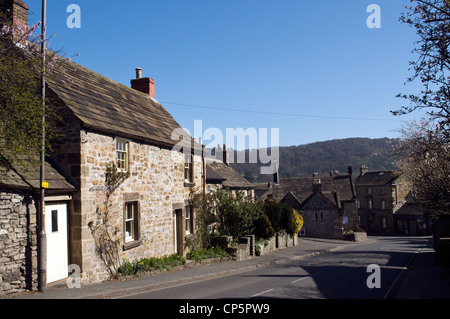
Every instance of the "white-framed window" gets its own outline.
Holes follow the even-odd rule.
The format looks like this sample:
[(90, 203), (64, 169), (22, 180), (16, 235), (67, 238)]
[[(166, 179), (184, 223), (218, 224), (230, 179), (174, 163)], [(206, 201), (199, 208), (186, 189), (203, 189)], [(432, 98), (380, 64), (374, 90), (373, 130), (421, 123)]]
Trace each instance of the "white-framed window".
[(125, 237), (125, 242), (130, 242), (135, 241), (139, 239), (138, 225), (139, 219), (139, 206), (137, 201), (129, 202), (125, 203), (124, 221)]
[(186, 234), (190, 234), (193, 233), (193, 221), (192, 212), (192, 208), (190, 205), (186, 205), (188, 206), (185, 206), (186, 226)]
[(381, 200), (381, 209), (384, 210), (386, 209), (385, 200)]
[(371, 187), (367, 188), (367, 194), (370, 195), (371, 195), (372, 191), (371, 193), (371, 188), (369, 188)]
[(117, 166), (119, 171), (124, 172), (128, 171), (129, 166), (129, 142), (126, 140), (120, 139), (116, 139), (116, 156)]
[(185, 156), (184, 171), (184, 175), (185, 183), (189, 183), (190, 184), (194, 182), (193, 161), (193, 155), (187, 155)]
[(373, 208), (372, 201), (373, 200), (369, 200), (368, 203), (368, 208), (371, 209)]

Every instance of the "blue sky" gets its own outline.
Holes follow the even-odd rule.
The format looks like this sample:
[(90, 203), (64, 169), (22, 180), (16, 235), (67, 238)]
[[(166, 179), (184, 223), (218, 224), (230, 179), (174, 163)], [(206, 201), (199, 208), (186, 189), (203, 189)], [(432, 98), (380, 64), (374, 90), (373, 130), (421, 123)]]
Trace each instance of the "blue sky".
[[(415, 59), (411, 52), (417, 39), (414, 30), (400, 23), (398, 19), (408, 0), (340, 0), (307, 1), (299, 0), (111, 0), (48, 0), (48, 33), (56, 35), (51, 41), (51, 49), (67, 51), (66, 56), (80, 55), (74, 61), (127, 86), (135, 75), (135, 67), (142, 67), (144, 76), (152, 77), (156, 83), (156, 97), (182, 126), (194, 133), (194, 120), (202, 120), (203, 129), (218, 128), (225, 133), (227, 128), (279, 128), (279, 144), (283, 146), (304, 144), (331, 139), (354, 137), (396, 137), (403, 123), (420, 117), (420, 113), (402, 117), (393, 117), (389, 111), (398, 108), (404, 101), (394, 95), (409, 92), (415, 87), (403, 85), (409, 75), (408, 62)], [(367, 28), (367, 6), (373, 3), (381, 7), (381, 29)], [(70, 14), (66, 11), (69, 4), (77, 4), (81, 9), (81, 29), (69, 29), (66, 22)], [(28, 0), (31, 24), (41, 20), (41, 0)]]

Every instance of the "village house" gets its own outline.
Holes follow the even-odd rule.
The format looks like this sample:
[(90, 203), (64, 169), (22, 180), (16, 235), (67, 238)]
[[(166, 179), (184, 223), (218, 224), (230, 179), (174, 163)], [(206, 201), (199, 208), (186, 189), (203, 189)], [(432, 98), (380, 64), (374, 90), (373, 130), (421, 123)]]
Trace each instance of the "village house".
[(359, 222), (359, 226), (367, 232), (371, 233), (392, 234), (396, 233), (413, 235), (429, 233), (429, 224), (422, 209), (416, 204), (412, 195), (411, 190), (405, 177), (400, 171), (389, 171), (391, 170), (369, 172), (369, 168), (362, 164), (359, 175), (355, 180), (356, 196), (358, 208)]
[(343, 231), (359, 231), (357, 224), (357, 210), (355, 198), (355, 192), (351, 172), (347, 175), (341, 175), (337, 172), (331, 172), (329, 176), (320, 177), (314, 173), (312, 177), (294, 178), (281, 178), (266, 186), (260, 185), (256, 186), (255, 192), (260, 200), (266, 200), (275, 199), (281, 202), (286, 203), (300, 212), (303, 218), (304, 225), (300, 235), (310, 237), (343, 239)]
[[(205, 190), (205, 163), (201, 146), (189, 137), (169, 113), (155, 98), (155, 83), (153, 79), (142, 76), (142, 69), (136, 68), (136, 78), (131, 80), (131, 87), (116, 82), (73, 62), (61, 59), (47, 76), (47, 94), (61, 119), (52, 123), (57, 137), (51, 141), (52, 152), (50, 157), (60, 171), (70, 194), (59, 197), (55, 203), (45, 201), (46, 218), (54, 218), (46, 224), (48, 259), (47, 283), (51, 283), (68, 277), (69, 265), (75, 265), (80, 269), (82, 282), (97, 282), (107, 279), (124, 258), (132, 259), (177, 254), (183, 255), (186, 236), (194, 232), (194, 214), (189, 198), (193, 190)], [(27, 193), (38, 189), (39, 185), (30, 184), (24, 176), (3, 170), (2, 174), (14, 180), (9, 181), (2, 177), (2, 207), (2, 221), (12, 217), (11, 211), (34, 222), (36, 199), (29, 197)], [(27, 24), (26, 8), (23, 1), (11, 1), (6, 3), (14, 14), (20, 10), (20, 23)], [(9, 264), (16, 256), (0, 255), (0, 285), (8, 276)], [(33, 223), (27, 223), (29, 234), (22, 233), (24, 250), (30, 249), (28, 236), (35, 236)], [(2, 239), (11, 237), (9, 230), (2, 227), (0, 249), (6, 247), (6, 242)], [(47, 178), (50, 192), (54, 186), (52, 178)], [(5, 202), (5, 198), (17, 204), (13, 207)], [(51, 235), (56, 232), (60, 235), (56, 238)], [(57, 209), (52, 209), (53, 205), (59, 205)], [(27, 210), (27, 218), (22, 211)], [(38, 168), (34, 173), (39, 176)], [(51, 265), (55, 265), (56, 269), (52, 270)]]
[(215, 151), (215, 156), (210, 156), (205, 158), (206, 164), (206, 184), (207, 192), (214, 191), (218, 189), (228, 189), (233, 192), (242, 192), (248, 196), (254, 197), (254, 185), (249, 182), (230, 166), (229, 157), (229, 153), (226, 148), (226, 145), (223, 145), (223, 148), (217, 148)]

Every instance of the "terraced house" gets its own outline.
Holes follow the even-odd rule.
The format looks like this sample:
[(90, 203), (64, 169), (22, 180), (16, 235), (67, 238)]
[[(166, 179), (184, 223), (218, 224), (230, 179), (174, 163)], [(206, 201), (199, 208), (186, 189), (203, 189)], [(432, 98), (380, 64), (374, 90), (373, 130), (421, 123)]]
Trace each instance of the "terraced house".
[[(193, 223), (194, 215), (189, 200), (191, 191), (195, 189), (205, 190), (205, 166), (200, 146), (184, 132), (178, 123), (155, 98), (155, 83), (153, 79), (142, 76), (142, 69), (136, 69), (136, 78), (131, 80), (131, 87), (121, 84), (73, 62), (63, 60), (48, 74), (47, 93), (61, 119), (54, 123), (56, 137), (52, 142), (51, 163), (57, 163), (55, 174), (70, 181), (70, 196), (60, 197), (54, 202), (46, 228), (48, 244), (48, 268), (53, 267), (47, 281), (52, 282), (67, 278), (70, 264), (80, 266), (82, 282), (96, 282), (106, 279), (124, 257), (131, 259), (167, 255), (175, 253), (184, 255), (184, 243), (186, 235), (195, 231)], [(26, 12), (26, 4), (22, 1), (8, 1), (8, 10)], [(11, 276), (5, 273), (10, 271), (3, 266), (4, 273), (0, 273), (0, 283)], [(2, 262), (16, 258), (3, 252)], [(26, 267), (22, 266), (21, 280), (26, 280)], [(35, 260), (29, 267), (35, 272), (37, 266)], [(36, 243), (35, 237), (30, 243), (34, 252)]]

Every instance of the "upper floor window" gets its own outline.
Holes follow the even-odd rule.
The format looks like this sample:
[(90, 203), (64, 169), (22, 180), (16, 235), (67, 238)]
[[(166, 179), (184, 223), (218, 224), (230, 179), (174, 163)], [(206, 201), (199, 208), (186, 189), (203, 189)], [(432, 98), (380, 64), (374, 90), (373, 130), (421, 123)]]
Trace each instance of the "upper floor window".
[(193, 161), (193, 155), (187, 155), (185, 156), (184, 171), (184, 175), (185, 183), (189, 183), (189, 184), (194, 182)]
[(116, 141), (116, 152), (117, 166), (119, 170), (120, 171), (124, 172), (128, 171), (128, 166), (129, 162), (128, 157), (129, 159), (129, 142), (124, 140), (118, 139)]
[(317, 221), (324, 221), (324, 213), (322, 212), (314, 212), (314, 220)]

